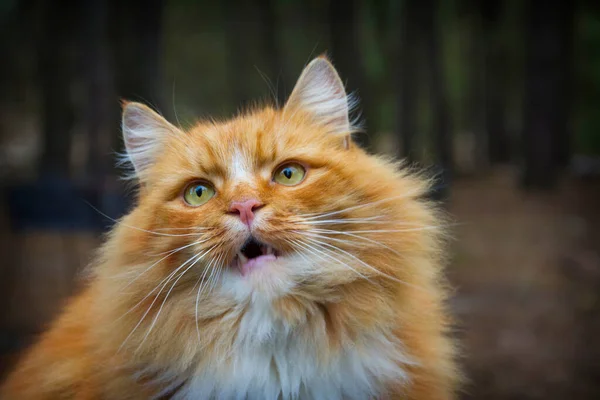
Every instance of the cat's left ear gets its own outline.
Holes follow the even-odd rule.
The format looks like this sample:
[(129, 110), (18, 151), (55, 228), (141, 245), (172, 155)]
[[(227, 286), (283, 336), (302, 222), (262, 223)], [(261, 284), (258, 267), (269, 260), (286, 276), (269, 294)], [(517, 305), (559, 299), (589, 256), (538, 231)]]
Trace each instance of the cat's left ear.
[(306, 66), (296, 84), (285, 106), (284, 111), (293, 111), (297, 109), (301, 109), (313, 115), (317, 123), (322, 124), (328, 128), (330, 132), (343, 136), (345, 148), (349, 147), (350, 136), (352, 129), (349, 118), (350, 104), (343, 84), (337, 72), (331, 63), (324, 55), (313, 60)]
[(165, 140), (168, 135), (181, 132), (160, 115), (148, 107), (140, 103), (132, 102), (123, 102), (122, 124), (123, 138), (126, 150), (126, 154), (125, 161), (129, 161), (133, 166), (135, 170), (135, 177), (141, 181), (145, 180), (148, 169), (156, 160), (158, 156), (163, 150)]

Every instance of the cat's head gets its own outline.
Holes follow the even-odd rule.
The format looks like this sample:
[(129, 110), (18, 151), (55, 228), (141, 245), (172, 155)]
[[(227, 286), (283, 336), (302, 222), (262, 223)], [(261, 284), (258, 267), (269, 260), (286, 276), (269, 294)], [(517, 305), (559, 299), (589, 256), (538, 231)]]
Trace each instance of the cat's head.
[(292, 298), (323, 303), (340, 301), (340, 288), (357, 283), (373, 282), (372, 294), (354, 292), (367, 310), (388, 283), (405, 281), (412, 272), (401, 267), (407, 258), (428, 254), (435, 240), (427, 242), (422, 230), (434, 222), (429, 211), (418, 199), (426, 188), (425, 184), (400, 172), (395, 164), (368, 154), (353, 143), (351, 136), (355, 129), (349, 119), (350, 103), (342, 82), (329, 60), (320, 56), (304, 69), (286, 105), (281, 109), (267, 108), (252, 110), (226, 122), (204, 121), (187, 130), (176, 127), (145, 106), (127, 102), (124, 107), (123, 126), (127, 155), (140, 186), (137, 206), (118, 228), (122, 263), (132, 266), (124, 282), (128, 288), (139, 288), (140, 311), (172, 302), (194, 314), (219, 304), (226, 308), (259, 298), (271, 301)]

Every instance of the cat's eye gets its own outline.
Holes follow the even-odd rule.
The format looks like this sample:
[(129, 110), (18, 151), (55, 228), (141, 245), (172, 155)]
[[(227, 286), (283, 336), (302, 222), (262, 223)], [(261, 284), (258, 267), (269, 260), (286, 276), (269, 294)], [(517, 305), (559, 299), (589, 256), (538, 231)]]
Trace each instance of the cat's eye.
[(298, 163), (292, 162), (281, 165), (275, 171), (273, 178), (274, 181), (280, 184), (288, 186), (293, 186), (299, 184), (304, 178), (306, 174), (306, 171), (304, 167)]
[(210, 184), (201, 182), (196, 182), (187, 186), (184, 192), (183, 196), (186, 203), (190, 205), (195, 207), (200, 206), (204, 204), (210, 200), (215, 194), (215, 190)]

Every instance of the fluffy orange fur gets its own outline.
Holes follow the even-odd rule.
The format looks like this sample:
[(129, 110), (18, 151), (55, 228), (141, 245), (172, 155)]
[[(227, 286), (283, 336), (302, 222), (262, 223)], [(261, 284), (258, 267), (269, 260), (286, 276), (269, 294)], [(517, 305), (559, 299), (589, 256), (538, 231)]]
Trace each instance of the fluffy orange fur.
[[(233, 387), (247, 360), (259, 370), (264, 359), (253, 353), (283, 345), (305, 349), (292, 360), (268, 359), (265, 374), (281, 384), (280, 397), (308, 398), (313, 383), (307, 377), (296, 391), (286, 389), (283, 376), (304, 356), (325, 374), (344, 353), (356, 350), (355, 365), (379, 365), (375, 358), (387, 355), (370, 352), (370, 338), (382, 336), (399, 355), (381, 376), (369, 369), (369, 396), (393, 399), (453, 399), (458, 380), (453, 342), (448, 337), (449, 318), (444, 308), (446, 291), (441, 273), (443, 261), (442, 221), (438, 212), (424, 199), (429, 183), (390, 160), (369, 154), (348, 139), (353, 128), (347, 123), (348, 104), (339, 79), (328, 61), (321, 57), (310, 64), (284, 109), (265, 108), (253, 110), (223, 123), (201, 122), (188, 130), (176, 128), (144, 106), (134, 103), (124, 104), (130, 130), (143, 129), (151, 133), (129, 138), (128, 148), (140, 182), (137, 206), (114, 227), (87, 277), (85, 290), (70, 300), (63, 313), (23, 357), (0, 390), (2, 399), (141, 399), (164, 396), (190, 396), (205, 376)], [(278, 250), (277, 260), (243, 277), (232, 265), (239, 250), (250, 235)], [(327, 93), (341, 104), (346, 117), (322, 118), (303, 95), (316, 96), (302, 89), (316, 82)], [(296, 186), (279, 185), (271, 179), (275, 168), (291, 159), (307, 168), (304, 180)], [(181, 195), (187, 184), (200, 180), (211, 183), (217, 195), (198, 208), (187, 205)], [(256, 198), (262, 204), (250, 229), (229, 209), (234, 200)], [(230, 398), (241, 391), (215, 385), (210, 397)], [(349, 375), (340, 377), (339, 388), (363, 378)], [(248, 387), (248, 398), (262, 398), (254, 392)], [(343, 388), (331, 393), (349, 396)], [(267, 310), (263, 322), (258, 306)]]

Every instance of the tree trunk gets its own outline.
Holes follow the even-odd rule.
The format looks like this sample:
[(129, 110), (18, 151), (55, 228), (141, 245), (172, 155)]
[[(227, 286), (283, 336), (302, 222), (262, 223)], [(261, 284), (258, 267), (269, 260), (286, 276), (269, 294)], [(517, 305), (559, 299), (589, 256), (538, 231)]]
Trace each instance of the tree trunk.
[[(134, 0), (128, 1), (112, 0), (110, 11), (112, 34), (111, 41), (115, 51), (114, 55), (117, 92), (122, 99), (141, 101), (150, 105), (159, 110), (164, 111), (163, 97), (161, 92), (162, 76), (160, 64), (161, 54), (162, 19), (164, 7), (164, 0)], [(119, 129), (115, 129), (116, 134), (112, 141), (114, 149), (120, 149), (122, 145)], [(118, 107), (117, 101), (113, 107)]]
[(489, 165), (489, 152), (488, 139), (486, 127), (485, 86), (486, 73), (485, 72), (485, 52), (486, 41), (483, 36), (483, 21), (481, 8), (484, 7), (484, 2), (475, 0), (473, 1), (465, 1), (463, 6), (468, 8), (469, 12), (468, 51), (467, 57), (468, 63), (468, 77), (467, 81), (468, 91), (468, 95), (466, 107), (466, 119), (468, 128), (474, 140), (474, 168), (479, 171), (487, 169)]
[(284, 86), (282, 71), (282, 62), (279, 42), (278, 41), (279, 36), (278, 23), (277, 2), (273, 0), (261, 0), (258, 4), (262, 29), (263, 41), (265, 56), (268, 66), (267, 76), (265, 77), (270, 83), (273, 97), (277, 104), (282, 105), (285, 99)]
[(248, 64), (252, 57), (249, 53), (254, 50), (248, 45), (246, 35), (250, 32), (254, 32), (254, 27), (252, 23), (252, 13), (255, 11), (246, 0), (226, 0), (221, 3), (223, 7), (222, 14), (225, 19), (225, 32), (229, 57), (228, 67), (229, 73), (229, 88), (232, 98), (232, 102), (236, 107), (247, 106), (251, 99), (251, 91), (248, 84), (249, 81)]
[(440, 44), (442, 39), (439, 30), (439, 22), (437, 17), (438, 1), (434, 0), (421, 0), (420, 5), (423, 9), (423, 24), (421, 24), (421, 34), (425, 42), (428, 67), (430, 96), (432, 112), (435, 147), (438, 162), (442, 170), (443, 178), (444, 182), (448, 182), (452, 174), (453, 165), (452, 148), (452, 142), (450, 121), (445, 84), (441, 48)]
[(85, 2), (84, 17), (84, 30), (83, 40), (80, 46), (84, 55), (85, 77), (87, 85), (87, 103), (85, 109), (85, 126), (88, 136), (88, 148), (87, 171), (88, 179), (93, 182), (100, 182), (110, 171), (113, 160), (106, 156), (111, 153), (110, 145), (111, 131), (115, 128), (118, 132), (118, 113), (111, 62), (108, 49), (108, 3), (104, 0), (90, 0)]
[(43, 147), (39, 170), (40, 174), (52, 174), (65, 177), (69, 175), (73, 125), (75, 116), (74, 106), (71, 91), (74, 75), (73, 43), (77, 33), (76, 25), (78, 8), (73, 2), (64, 0), (55, 2), (45, 2), (43, 9), (43, 23), (44, 27), (38, 42), (38, 63), (42, 103)]
[[(331, 43), (331, 52), (334, 64), (346, 84), (346, 89), (351, 92), (356, 91), (361, 99), (361, 108), (364, 122), (370, 134), (375, 134), (376, 128), (375, 116), (372, 110), (372, 100), (369, 95), (368, 84), (361, 57), (359, 46), (359, 36), (357, 12), (358, 4), (356, 0), (331, 0), (328, 13)], [(369, 147), (371, 141), (367, 133), (355, 135), (354, 140), (363, 147)]]
[(562, 2), (555, 0), (548, 2), (530, 0), (528, 4), (527, 17), (527, 76), (523, 131), (524, 161), (523, 184), (527, 187), (550, 188), (556, 183), (560, 155), (564, 158), (563, 151), (559, 149), (566, 135), (569, 116), (563, 97), (567, 92), (568, 82), (566, 67), (567, 63), (562, 60), (568, 55), (566, 44), (569, 36), (568, 27), (572, 26), (572, 14), (563, 12)]
[(573, 98), (574, 54), (574, 27), (576, 8), (576, 1), (561, 1), (560, 6), (561, 23), (558, 28), (560, 31), (559, 42), (561, 55), (559, 66), (559, 104), (558, 123), (556, 133), (556, 140), (557, 144), (556, 149), (555, 158), (557, 165), (561, 168), (566, 167), (570, 161), (571, 151), (571, 135), (572, 137), (571, 117)]
[(401, 21), (402, 31), (400, 43), (400, 77), (399, 81), (400, 85), (399, 94), (399, 120), (398, 122), (401, 145), (401, 156), (411, 163), (417, 161), (414, 146), (414, 142), (417, 127), (416, 125), (417, 117), (416, 113), (417, 97), (417, 84), (418, 76), (417, 72), (419, 35), (418, 23), (416, 17), (418, 14), (418, 5), (416, 1), (405, 1), (401, 13)]
[(506, 74), (504, 62), (507, 56), (501, 41), (498, 39), (500, 22), (503, 11), (502, 0), (488, 0), (480, 2), (483, 26), (485, 70), (484, 74), (485, 110), (485, 129), (487, 133), (488, 155), (491, 164), (509, 162), (510, 154), (510, 143), (506, 127)]

